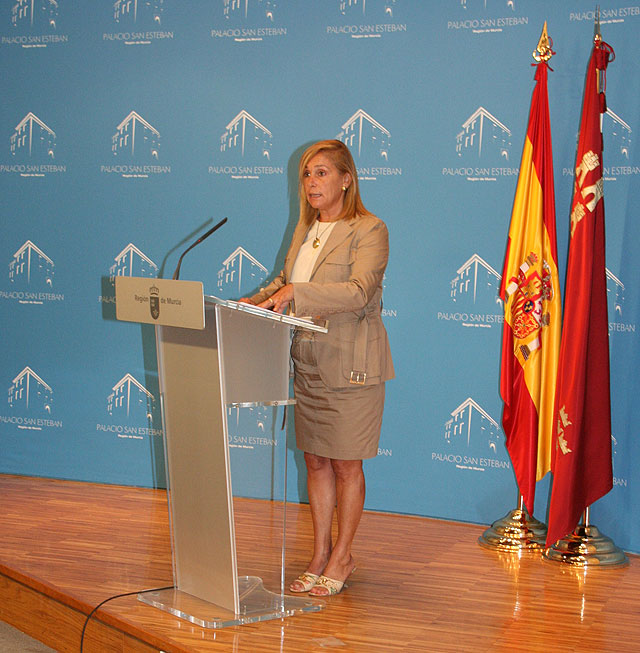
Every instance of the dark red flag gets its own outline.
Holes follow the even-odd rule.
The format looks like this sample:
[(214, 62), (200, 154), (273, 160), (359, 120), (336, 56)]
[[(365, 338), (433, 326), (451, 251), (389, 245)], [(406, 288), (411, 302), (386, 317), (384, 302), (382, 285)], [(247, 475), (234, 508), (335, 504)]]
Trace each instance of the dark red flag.
[(547, 545), (551, 545), (571, 532), (577, 525), (583, 511), (612, 488), (611, 424), (607, 298), (605, 267), (605, 228), (604, 215), (601, 116), (606, 110), (603, 79), (608, 62), (613, 59), (613, 50), (597, 37), (590, 60), (586, 80), (575, 171), (575, 181), (571, 215), (571, 234), (565, 290), (564, 316), (556, 388), (556, 424), (552, 462), (553, 482), (548, 524)]

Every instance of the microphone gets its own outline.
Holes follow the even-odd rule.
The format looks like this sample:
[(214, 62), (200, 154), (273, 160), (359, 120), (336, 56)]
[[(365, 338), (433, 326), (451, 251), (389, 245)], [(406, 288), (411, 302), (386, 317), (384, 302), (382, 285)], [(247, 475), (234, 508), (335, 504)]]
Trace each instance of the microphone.
[(218, 223), (197, 240), (184, 251), (180, 257), (176, 268), (172, 278), (174, 280), (178, 280), (182, 260), (187, 253), (188, 252), (197, 245), (203, 241), (219, 228), (227, 222), (228, 218), (226, 217)]

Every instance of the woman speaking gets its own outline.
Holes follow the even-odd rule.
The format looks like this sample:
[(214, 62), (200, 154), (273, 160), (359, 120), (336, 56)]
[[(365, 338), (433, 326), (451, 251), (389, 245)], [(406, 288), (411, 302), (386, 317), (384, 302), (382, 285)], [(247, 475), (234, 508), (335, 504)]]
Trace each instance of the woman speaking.
[[(356, 168), (348, 148), (339, 140), (316, 142), (303, 153), (299, 166), (299, 190), (300, 216), (281, 273), (265, 288), (250, 298), (241, 300), (280, 312), (288, 308), (298, 316), (312, 316), (328, 319), (328, 334), (299, 329), (294, 333), (291, 351), (294, 364), (295, 426), (297, 447), (303, 451), (307, 470), (307, 484), (314, 534), (314, 550), (306, 570), (289, 586), (292, 592), (308, 592), (316, 597), (338, 594), (355, 568), (351, 547), (364, 506), (365, 484), (362, 460), (377, 456), (385, 393), (385, 384), (394, 374), (387, 336), (381, 317), (382, 282), (388, 258), (388, 232), (384, 223), (366, 210), (360, 198)], [(336, 505), (338, 529), (336, 541), (332, 542), (332, 520)]]

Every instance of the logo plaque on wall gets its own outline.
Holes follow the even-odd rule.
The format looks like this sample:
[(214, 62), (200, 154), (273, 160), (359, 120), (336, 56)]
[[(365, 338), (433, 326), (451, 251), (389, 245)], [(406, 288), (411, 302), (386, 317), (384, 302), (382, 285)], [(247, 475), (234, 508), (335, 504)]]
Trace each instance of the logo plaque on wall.
[(613, 484), (614, 488), (618, 487), (625, 488), (628, 486), (628, 479), (624, 464), (629, 458), (623, 455), (619, 459), (620, 447), (618, 440), (612, 432), (611, 439), (612, 458), (613, 478)]
[(396, 22), (396, 15), (402, 0), (334, 0), (337, 21), (333, 24), (326, 25), (325, 30), (327, 34), (352, 39), (379, 39), (393, 35), (394, 36), (406, 34), (407, 30), (407, 23)]
[(336, 135), (336, 139), (341, 141), (349, 147), (357, 167), (359, 181), (374, 181), (381, 177), (397, 177), (402, 175), (402, 168), (391, 166), (389, 161), (391, 146), (391, 132), (370, 114), (360, 108), (341, 125), (341, 131)]
[(579, 22), (585, 21), (592, 26), (598, 18), (600, 25), (613, 24), (621, 24), (626, 22), (627, 19), (636, 20), (640, 19), (640, 7), (636, 5), (634, 6), (626, 6), (606, 8), (602, 8), (598, 7), (597, 12), (593, 10), (570, 11), (568, 15), (569, 22)]
[(157, 276), (158, 270), (158, 266), (141, 250), (132, 243), (130, 243), (114, 258), (115, 262), (110, 269), (110, 277), (113, 281), (116, 276), (132, 276), (153, 277)]
[(245, 180), (257, 180), (265, 175), (284, 175), (284, 167), (272, 162), (272, 148), (273, 136), (268, 127), (243, 108), (226, 126), (219, 137), (216, 158), (216, 163), (208, 167), (209, 174), (228, 176), (232, 179)]
[(398, 316), (397, 310), (389, 306), (388, 298), (390, 291), (393, 296), (392, 289), (392, 285), (389, 281), (389, 273), (387, 269), (383, 276), (382, 286), (383, 290), (382, 303), (381, 316), (384, 318), (397, 318)]
[(259, 43), (269, 39), (287, 37), (287, 27), (282, 24), (283, 0), (244, 0), (240, 2), (236, 0), (221, 0), (216, 11), (215, 22), (210, 31), (210, 38), (217, 40), (229, 40), (236, 43)]
[(66, 165), (60, 163), (56, 160), (57, 136), (53, 128), (32, 112), (27, 112), (24, 116), (14, 127), (9, 140), (9, 155), (11, 160), (4, 164), (0, 164), (0, 172), (14, 173), (26, 178), (30, 177), (41, 178), (53, 173), (67, 173)]
[(458, 6), (449, 12), (450, 18), (447, 22), (447, 30), (464, 32), (474, 35), (480, 35), (502, 33), (508, 30), (525, 26), (529, 24), (529, 16), (517, 14), (517, 5), (522, 4), (522, 0), (459, 0), (454, 3)]
[(13, 253), (8, 268), (8, 279), (9, 285), (4, 289), (0, 289), (0, 298), (15, 301), (21, 304), (42, 305), (46, 303), (64, 301), (64, 294), (54, 292), (55, 263), (48, 255), (31, 240), (27, 241)]
[(614, 274), (607, 268), (605, 269), (607, 288), (607, 297), (609, 325), (609, 333), (630, 334), (635, 334), (636, 330), (636, 323), (627, 323), (624, 319), (625, 285), (619, 277)]
[(69, 0), (14, 0), (5, 4), (5, 22), (2, 26), (3, 32), (0, 41), (0, 45), (15, 45), (25, 49), (45, 49), (49, 46), (69, 43), (69, 36), (60, 32), (60, 19), (61, 5), (63, 16), (68, 9), (64, 8)]
[(504, 123), (480, 105), (461, 125), (462, 129), (455, 135), (455, 150), (456, 160), (455, 164), (442, 169), (442, 176), (462, 179), (469, 182), (494, 182), (499, 178), (510, 178), (518, 176), (519, 168), (510, 166), (512, 139), (512, 132)]
[(222, 267), (218, 270), (216, 294), (221, 298), (236, 298), (244, 296), (257, 290), (267, 277), (268, 269), (262, 264), (243, 247), (239, 246), (222, 262)]
[(119, 276), (156, 278), (158, 273), (158, 267), (153, 260), (146, 255), (143, 251), (131, 242), (113, 258), (114, 262), (109, 269), (108, 282), (103, 295), (99, 296), (98, 301), (102, 303), (107, 303), (111, 304), (115, 303), (115, 279)]
[(125, 46), (147, 46), (160, 41), (172, 40), (174, 36), (174, 31), (166, 29), (164, 12), (170, 0), (115, 0), (111, 5), (113, 23), (117, 26), (116, 30), (102, 33), (102, 42), (111, 42), (121, 44)]
[(54, 389), (31, 367), (26, 365), (12, 380), (7, 392), (8, 398), (6, 406), (0, 409), (0, 423), (14, 426), (18, 429), (24, 431), (41, 431), (54, 428), (62, 428), (62, 420), (56, 420), (52, 415)]
[(116, 127), (114, 132), (111, 136), (111, 153), (115, 163), (100, 166), (100, 172), (107, 174), (116, 174), (124, 178), (148, 178), (156, 175), (171, 174), (171, 166), (161, 163), (161, 135), (158, 129), (135, 111), (131, 111)]
[(448, 310), (438, 310), (437, 319), (443, 322), (455, 323), (468, 328), (490, 329), (494, 326), (501, 327), (504, 321), (503, 303), (499, 296), (501, 274), (475, 252), (471, 257), (460, 266), (451, 280), (449, 289), (450, 303)]
[(150, 436), (162, 436), (163, 432), (161, 428), (155, 428), (154, 424), (160, 423), (157, 403), (154, 394), (130, 373), (126, 373), (112, 388), (107, 397), (106, 411), (110, 419), (103, 423), (97, 423), (95, 431), (114, 434), (120, 439), (131, 440), (140, 440)]
[(444, 448), (440, 451), (432, 451), (431, 460), (435, 463), (443, 463), (453, 465), (456, 469), (477, 472), (512, 468), (503, 445), (503, 437), (501, 429), (497, 421), (472, 398), (468, 398), (452, 411), (449, 418), (444, 425)]

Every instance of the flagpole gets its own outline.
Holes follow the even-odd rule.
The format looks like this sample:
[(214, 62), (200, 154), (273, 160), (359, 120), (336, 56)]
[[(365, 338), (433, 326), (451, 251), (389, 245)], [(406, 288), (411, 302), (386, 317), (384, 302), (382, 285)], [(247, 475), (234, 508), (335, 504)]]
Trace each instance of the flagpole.
[[(539, 553), (544, 550), (547, 533), (546, 525), (530, 515), (526, 508), (524, 495), (520, 488), (517, 473), (516, 476), (516, 483), (518, 491), (518, 507), (510, 511), (502, 518), (494, 522), (478, 539), (478, 544), (483, 547), (505, 552), (526, 552)], [(546, 66), (546, 62), (553, 56), (552, 43), (547, 32), (547, 24), (545, 20), (537, 48), (531, 55), (538, 65)], [(545, 76), (544, 96), (546, 104), (546, 74)], [(530, 492), (530, 499), (533, 504), (533, 492)], [(555, 227), (555, 213), (553, 219)]]
[[(602, 567), (618, 567), (627, 565), (629, 561), (625, 553), (614, 544), (613, 540), (600, 532), (598, 528), (590, 523), (590, 505), (585, 506), (582, 516), (582, 523), (577, 525), (572, 532), (545, 549), (542, 559), (568, 564), (575, 567), (595, 568)], [(606, 58), (600, 57), (600, 66), (596, 57), (596, 93), (604, 95), (604, 76), (607, 63), (612, 60), (613, 50), (602, 39), (600, 28), (600, 10), (599, 5), (596, 9), (594, 29), (594, 47), (593, 56), (601, 48), (605, 48)], [(553, 521), (553, 492), (550, 511), (550, 529), (554, 534)], [(554, 484), (553, 491), (557, 490), (556, 485), (562, 478), (556, 476), (557, 468), (554, 472)], [(569, 427), (572, 423), (566, 415), (562, 424)], [(564, 446), (568, 454), (573, 451), (565, 441)], [(600, 108), (600, 136), (602, 128), (602, 108)], [(603, 432), (603, 436), (608, 439), (610, 435), (610, 429)], [(605, 106), (603, 96), (600, 100), (601, 106)], [(607, 368), (607, 385), (609, 381)], [(562, 486), (563, 490), (567, 490), (566, 486)], [(570, 446), (576, 448), (575, 443)], [(604, 213), (601, 218), (604, 222)], [(583, 134), (579, 137), (582, 141)]]

